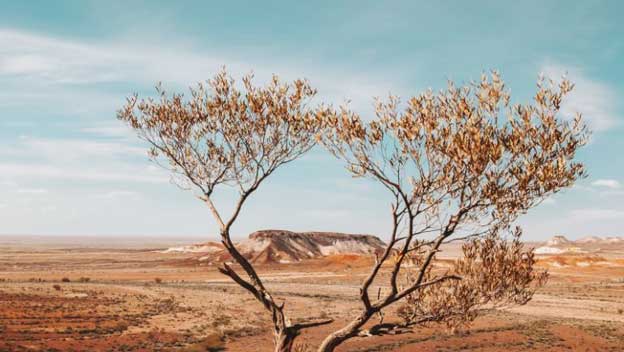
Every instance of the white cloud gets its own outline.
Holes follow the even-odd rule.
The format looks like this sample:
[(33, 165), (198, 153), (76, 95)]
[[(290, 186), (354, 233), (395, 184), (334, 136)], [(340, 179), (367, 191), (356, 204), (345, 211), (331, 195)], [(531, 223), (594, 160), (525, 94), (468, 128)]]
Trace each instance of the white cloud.
[(23, 137), (19, 142), (19, 147), (22, 152), (32, 155), (42, 156), (50, 158), (63, 159), (93, 158), (126, 156), (130, 155), (139, 156), (146, 156), (146, 148), (133, 146), (126, 143), (112, 141), (108, 142), (94, 140), (78, 139), (65, 139), (37, 138)]
[(136, 138), (136, 133), (124, 124), (118, 121), (116, 123), (112, 123), (98, 124), (94, 126), (86, 127), (82, 128), (81, 132), (87, 133), (96, 136), (106, 137), (121, 138)]
[(118, 141), (101, 141), (80, 139), (40, 138), (34, 138), (22, 136), (12, 144), (5, 145), (0, 148), (0, 173), (6, 186), (17, 187), (17, 181), (22, 185), (27, 181), (39, 183), (53, 179), (60, 180), (99, 182), (136, 182), (159, 183), (167, 182), (169, 178), (163, 170), (151, 167), (147, 162), (146, 149), (141, 147)]
[(19, 157), (33, 157), (60, 160), (71, 160), (83, 158), (135, 156), (142, 156), (146, 155), (146, 149), (141, 147), (133, 146), (126, 143), (114, 141), (103, 141), (80, 139), (64, 139), (42, 138), (34, 138), (25, 136), (21, 136), (15, 145), (5, 147), (0, 151), (0, 155)]
[(41, 208), (41, 212), (45, 214), (56, 211), (58, 208), (57, 206), (53, 205), (46, 205)]
[(120, 169), (121, 166), (111, 166), (109, 167), (105, 164), (100, 165), (96, 168), (89, 168), (78, 165), (73, 165), (70, 167), (62, 167), (51, 165), (32, 164), (20, 163), (0, 163), (0, 173), (8, 177), (12, 177), (17, 179), (30, 178), (40, 180), (48, 180), (52, 179), (70, 181), (75, 181), (79, 180), (83, 181), (104, 182), (136, 182), (159, 183), (168, 182), (169, 178), (158, 172), (153, 172), (144, 167), (135, 167), (131, 168), (126, 165), (125, 167)]
[(16, 190), (17, 193), (26, 194), (31, 194), (35, 195), (40, 194), (46, 194), (50, 192), (46, 189), (40, 188), (21, 188)]
[(547, 198), (543, 200), (542, 203), (543, 204), (551, 205), (556, 204), (556, 200), (553, 198)]
[[(45, 182), (87, 182), (93, 184), (114, 183), (116, 187), (126, 187), (128, 182), (161, 183), (169, 181), (169, 173), (146, 163), (146, 148), (139, 145), (133, 132), (115, 119), (115, 110), (123, 104), (126, 95), (136, 90), (143, 91), (160, 80), (167, 90), (183, 90), (190, 85), (210, 77), (225, 64), (234, 76), (254, 71), (259, 82), (266, 80), (275, 72), (285, 79), (309, 77), (313, 85), (319, 89), (319, 96), (326, 101), (338, 103), (350, 98), (353, 108), (364, 107), (372, 111), (372, 97), (386, 95), (390, 90), (383, 77), (370, 73), (354, 72), (347, 69), (314, 66), (299, 62), (285, 62), (281, 60), (264, 60), (244, 54), (238, 59), (221, 54), (209, 53), (188, 47), (167, 47), (151, 46), (136, 42), (110, 42), (90, 43), (51, 37), (47, 35), (0, 28), (0, 77), (5, 87), (0, 94), (0, 110), (11, 113), (0, 121), (1, 127), (12, 129), (18, 123), (40, 132), (36, 120), (22, 117), (29, 114), (41, 119), (51, 115), (75, 118), (68, 126), (73, 129), (64, 135), (80, 133), (80, 138), (37, 138), (29, 136), (4, 140), (0, 145), (0, 173), (16, 190), (18, 181), (23, 188), (44, 184), (49, 187)], [(107, 198), (123, 197), (129, 194), (110, 192), (99, 196)], [(102, 121), (98, 116), (108, 116), (108, 120)]]
[[(319, 96), (328, 101), (339, 103), (351, 98), (353, 107), (367, 107), (372, 111), (372, 96), (388, 94), (390, 88), (382, 83), (384, 79), (376, 79), (373, 74), (308, 66), (299, 62), (264, 61), (244, 55), (242, 61), (222, 54), (209, 53), (187, 48), (149, 46), (136, 42), (110, 42), (90, 43), (70, 40), (10, 29), (0, 29), (0, 78), (5, 86), (0, 95), (0, 109), (4, 111), (17, 111), (21, 113), (0, 122), (3, 127), (13, 128), (10, 124), (29, 122), (21, 117), (24, 111), (44, 118), (51, 113), (76, 118), (72, 133), (81, 133), (82, 138), (36, 138), (28, 136), (3, 141), (0, 145), (0, 172), (6, 180), (28, 187), (49, 180), (102, 182), (123, 184), (127, 182), (161, 183), (169, 181), (168, 173), (146, 163), (146, 148), (139, 145), (133, 132), (115, 119), (115, 110), (123, 104), (126, 95), (135, 90), (143, 90), (161, 80), (165, 88), (183, 90), (190, 85), (210, 77), (225, 64), (235, 77), (253, 70), (259, 81), (267, 80), (273, 73), (279, 73), (285, 80), (307, 75), (319, 90)], [(127, 87), (128, 91), (119, 92), (117, 88), (98, 89), (100, 82), (109, 87)], [(110, 116), (104, 121), (93, 116)]]
[(565, 98), (560, 111), (566, 116), (573, 117), (577, 113), (581, 113), (588, 123), (589, 127), (596, 132), (604, 131), (616, 125), (619, 119), (615, 105), (618, 100), (618, 95), (613, 88), (608, 85), (590, 78), (585, 75), (580, 69), (573, 67), (566, 67), (558, 64), (548, 63), (541, 67), (542, 74), (556, 82), (560, 81), (563, 76), (567, 76), (575, 85), (573, 91)]
[(353, 212), (347, 209), (311, 209), (303, 211), (303, 217), (315, 218), (322, 222), (328, 219), (333, 219), (331, 220), (340, 219), (346, 219), (353, 218)]
[(619, 197), (624, 196), (624, 190), (613, 190), (606, 192), (606, 191), (601, 193), (600, 195), (604, 197)]
[(43, 36), (7, 29), (2, 29), (0, 33), (0, 46), (2, 50), (2, 55), (0, 61), (0, 74), (8, 76), (15, 75), (30, 79), (37, 79), (43, 83), (90, 83), (110, 81), (120, 78), (111, 67), (126, 60), (126, 56), (115, 51), (108, 51), (104, 48)]
[[(0, 29), (0, 77), (13, 78), (13, 90), (16, 94), (6, 93), (0, 94), (0, 104), (7, 105), (24, 104), (44, 101), (57, 107), (66, 106), (74, 109), (78, 106), (107, 105), (113, 112), (123, 101), (123, 97), (77, 89), (76, 85), (113, 82), (127, 82), (133, 87), (153, 86), (157, 82), (162, 81), (166, 89), (171, 84), (184, 88), (210, 77), (223, 66), (227, 65), (229, 71), (238, 76), (253, 71), (259, 80), (267, 80), (274, 72), (286, 79), (293, 79), (301, 76), (310, 78), (312, 84), (319, 89), (319, 96), (325, 100), (339, 104), (349, 100), (355, 108), (360, 107), (372, 112), (373, 96), (387, 96), (391, 88), (383, 77), (371, 72), (352, 72), (347, 68), (316, 67), (299, 62), (283, 62), (278, 59), (266, 60), (255, 58), (248, 59), (249, 55), (240, 55), (245, 61), (238, 60), (234, 57), (184, 48), (143, 46), (136, 42), (131, 44), (107, 43), (90, 44), (8, 29)], [(399, 93), (401, 89), (394, 82), (393, 93)]]
[(18, 186), (17, 182), (13, 180), (5, 179), (1, 180), (0, 181), (0, 187), (13, 188)]
[(579, 222), (591, 221), (598, 220), (603, 220), (624, 219), (624, 211), (615, 209), (601, 209), (587, 208), (585, 209), (576, 209), (571, 211), (570, 215), (570, 219)]
[(134, 197), (139, 195), (139, 193), (133, 191), (121, 190), (115, 190), (100, 194), (99, 194), (95, 196), (96, 198), (107, 199), (114, 199), (130, 197)]
[(36, 72), (44, 72), (52, 70), (54, 67), (42, 57), (30, 55), (17, 55), (12, 57), (6, 57), (0, 60), (0, 68), (4, 74), (14, 74), (18, 75), (23, 74), (28, 74)]
[(593, 186), (610, 188), (611, 189), (617, 189), (621, 188), (621, 184), (619, 181), (612, 179), (599, 179), (591, 183)]

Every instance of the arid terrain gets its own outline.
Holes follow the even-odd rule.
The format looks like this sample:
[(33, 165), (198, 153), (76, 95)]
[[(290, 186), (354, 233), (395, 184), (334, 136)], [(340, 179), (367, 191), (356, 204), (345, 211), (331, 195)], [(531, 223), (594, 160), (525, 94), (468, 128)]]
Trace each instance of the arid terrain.
[[(252, 297), (219, 273), (215, 263), (221, 250), (218, 244), (206, 244), (194, 239), (98, 238), (78, 238), (6, 236), (0, 238), (0, 351), (219, 351), (272, 351), (272, 340), (268, 315)], [(556, 237), (552, 243), (530, 244), (538, 248), (549, 247), (539, 257), (540, 265), (551, 272), (550, 280), (527, 306), (489, 312), (465, 330), (453, 331), (434, 325), (395, 335), (353, 339), (338, 349), (345, 351), (624, 351), (624, 245), (613, 239), (588, 239), (574, 242)], [(316, 345), (330, 331), (345, 322), (361, 304), (355, 298), (361, 281), (372, 261), (372, 255), (365, 252), (376, 246), (375, 239), (367, 238), (365, 245), (355, 240), (338, 245), (312, 243), (297, 241), (273, 241), (273, 236), (256, 235), (258, 242), (246, 240), (246, 255), (255, 262), (262, 277), (279, 298), (287, 298), (286, 310), (296, 319), (334, 317), (333, 324), (306, 331), (299, 340), (301, 352)], [(443, 257), (448, 261), (459, 253), (459, 247), (447, 247)], [(302, 248), (315, 255), (301, 257), (297, 254)], [(391, 311), (384, 319), (397, 319)]]

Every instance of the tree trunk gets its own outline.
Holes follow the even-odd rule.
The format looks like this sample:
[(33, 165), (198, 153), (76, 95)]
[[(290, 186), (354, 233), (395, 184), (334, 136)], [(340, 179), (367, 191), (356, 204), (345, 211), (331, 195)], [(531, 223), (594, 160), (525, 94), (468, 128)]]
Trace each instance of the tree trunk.
[(374, 313), (370, 311), (364, 311), (355, 319), (345, 327), (327, 336), (320, 346), (317, 352), (333, 352), (335, 348), (347, 340), (353, 337), (357, 336), (360, 329), (370, 318)]
[(298, 331), (289, 327), (282, 330), (275, 331), (275, 352), (291, 352), (295, 339), (299, 335), (299, 331)]

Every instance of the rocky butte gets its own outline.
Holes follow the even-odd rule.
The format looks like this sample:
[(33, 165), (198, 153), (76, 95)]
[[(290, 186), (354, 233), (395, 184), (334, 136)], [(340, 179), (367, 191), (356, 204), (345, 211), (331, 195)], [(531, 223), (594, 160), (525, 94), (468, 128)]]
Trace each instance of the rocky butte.
[[(261, 230), (250, 234), (248, 238), (236, 244), (237, 248), (245, 258), (254, 263), (288, 263), (340, 254), (369, 255), (383, 251), (385, 247), (385, 243), (375, 236), (371, 235), (349, 234), (330, 232), (294, 232), (283, 230)], [(220, 243), (211, 242), (182, 247), (170, 248), (164, 252), (174, 252), (201, 253), (199, 261), (211, 263), (228, 261), (231, 259)]]

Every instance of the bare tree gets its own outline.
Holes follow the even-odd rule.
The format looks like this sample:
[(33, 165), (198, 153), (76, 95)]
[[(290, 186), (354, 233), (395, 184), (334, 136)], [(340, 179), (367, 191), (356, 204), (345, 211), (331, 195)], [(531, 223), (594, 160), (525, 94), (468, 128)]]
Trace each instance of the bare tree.
[[(535, 288), (544, 282), (546, 274), (534, 270), (533, 252), (522, 249), (517, 229), (511, 244), (503, 237), (518, 216), (559, 190), (570, 186), (584, 174), (583, 166), (573, 160), (577, 149), (586, 143), (587, 133), (579, 115), (572, 119), (560, 119), (558, 115), (563, 97), (574, 87), (565, 79), (557, 86), (540, 78), (533, 104), (510, 104), (509, 94), (497, 72), (478, 81), (460, 88), (450, 82), (447, 89), (435, 95), (430, 91), (410, 99), (402, 110), (398, 97), (376, 102), (376, 119), (364, 123), (358, 115), (345, 108), (325, 114), (326, 131), (322, 141), (334, 155), (343, 160), (353, 175), (372, 178), (387, 189), (393, 200), (391, 211), (392, 228), (386, 250), (380, 255), (360, 288), (361, 310), (347, 325), (331, 334), (322, 343), (318, 351), (332, 351), (344, 341), (357, 336), (379, 334), (399, 326), (439, 322), (454, 326), (469, 322), (480, 308), (502, 304), (524, 304), (531, 298)], [(435, 263), (444, 243), (458, 240), (469, 240), (464, 246), (464, 256), (449, 270), (436, 269)], [(404, 322), (383, 323), (383, 310), (400, 300), (407, 303), (400, 310)], [(375, 316), (382, 317), (381, 322), (365, 330), (365, 325)], [(371, 298), (372, 285), (379, 285), (377, 298)]]
[[(150, 157), (157, 162), (166, 161), (165, 167), (173, 172), (176, 183), (185, 188), (191, 188), (200, 193), (199, 198), (207, 205), (220, 228), (221, 241), (236, 263), (242, 268), (246, 277), (241, 276), (234, 268), (224, 263), (219, 270), (256, 297), (271, 315), (274, 329), (276, 351), (290, 351), (294, 340), (302, 329), (331, 322), (331, 320), (303, 323), (292, 323), (284, 312), (284, 303), (278, 303), (266, 287), (248, 260), (239, 253), (231, 239), (230, 232), (245, 202), (267, 177), (280, 167), (296, 159), (315, 146), (322, 119), (318, 109), (308, 108), (307, 103), (317, 93), (305, 80), (297, 80), (289, 84), (281, 83), (276, 76), (264, 87), (253, 86), (251, 74), (242, 78), (242, 90), (236, 87), (234, 80), (223, 70), (205, 85), (201, 84), (195, 89), (191, 89), (191, 97), (186, 101), (182, 95), (175, 94), (170, 97), (159, 87), (160, 100), (149, 99), (139, 101), (136, 95), (129, 98), (127, 103), (118, 113), (118, 118), (128, 123), (151, 146)], [(238, 198), (230, 215), (224, 217), (213, 201), (214, 191), (221, 186), (238, 188)]]

